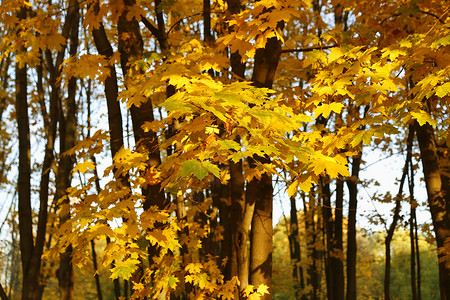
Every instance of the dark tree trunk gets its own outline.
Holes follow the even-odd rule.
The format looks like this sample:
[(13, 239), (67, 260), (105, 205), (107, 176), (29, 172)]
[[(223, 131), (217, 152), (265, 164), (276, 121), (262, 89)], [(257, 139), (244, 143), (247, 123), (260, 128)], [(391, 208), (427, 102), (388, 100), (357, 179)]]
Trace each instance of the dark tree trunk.
[(345, 296), (345, 282), (343, 260), (342, 253), (343, 255), (343, 209), (344, 187), (344, 182), (342, 178), (338, 178), (336, 181), (336, 203), (335, 214), (334, 229), (333, 250), (333, 254), (330, 262), (332, 266), (334, 277), (334, 296), (336, 300), (344, 300)]
[(414, 222), (415, 208), (411, 204), (409, 225), (410, 227), (410, 260), (411, 280), (412, 300), (417, 300), (418, 298), (417, 292), (416, 265), (416, 250), (415, 246), (414, 229)]
[[(77, 127), (76, 112), (77, 108), (76, 101), (76, 78), (70, 78), (68, 83), (67, 114), (65, 118), (63, 114), (62, 107), (60, 107), (60, 149), (62, 153), (74, 147), (76, 142), (76, 125)], [(69, 300), (73, 299), (74, 276), (72, 261), (72, 247), (70, 244), (61, 255), (58, 273), (60, 295), (60, 299), (65, 300)], [(60, 159), (57, 181), (57, 189), (58, 193), (57, 198), (60, 199), (67, 194), (66, 190), (71, 186), (71, 173), (75, 160), (74, 156), (64, 155)], [(69, 3), (68, 17), (70, 29), (70, 44), (69, 55), (75, 56), (78, 48), (79, 8), (77, 0), (71, 0)], [(63, 209), (59, 216), (61, 225), (69, 221), (70, 217), (69, 210)], [(68, 197), (64, 197), (61, 205), (69, 205), (69, 201)]]
[(393, 219), (391, 225), (387, 231), (387, 235), (385, 239), (385, 269), (384, 292), (384, 296), (386, 300), (390, 299), (390, 280), (391, 258), (391, 251), (390, 246), (400, 217), (401, 201), (402, 194), (405, 181), (408, 174), (410, 162), (412, 158), (412, 146), (414, 134), (414, 130), (411, 126), (408, 131), (408, 135), (406, 143), (407, 147), (406, 152), (405, 164), (403, 170), (402, 176), (400, 182), (399, 189), (395, 200), (396, 206), (395, 204)]
[(333, 266), (331, 260), (334, 254), (334, 247), (333, 243), (334, 235), (333, 229), (334, 225), (332, 213), (331, 202), (331, 194), (329, 182), (329, 177), (325, 177), (321, 176), (320, 181), (320, 197), (322, 201), (323, 228), (324, 230), (324, 240), (326, 248), (325, 257), (325, 269), (327, 288), (327, 295), (328, 299), (333, 300), (335, 299), (334, 293), (335, 277)]
[[(127, 17), (129, 10), (135, 4), (135, 0), (129, 0), (125, 2), (127, 8), (119, 18), (118, 26), (119, 40), (119, 49), (121, 61), (121, 65), (124, 78), (128, 78), (129, 64), (130, 59), (138, 59), (142, 56), (143, 50), (143, 42), (138, 21), (134, 18)], [(130, 108), (134, 136), (137, 147), (143, 147), (148, 154), (149, 158), (149, 167), (157, 167), (161, 162), (157, 133), (152, 131), (146, 132), (141, 128), (145, 122), (150, 122), (154, 121), (153, 105), (150, 98), (139, 107), (132, 105)], [(151, 205), (156, 205), (160, 209), (166, 209), (169, 203), (165, 196), (160, 184), (150, 185), (143, 189), (143, 194), (145, 197), (144, 206), (144, 210), (149, 209)], [(158, 25), (158, 38), (162, 50), (168, 50), (167, 37), (165, 32), (164, 19), (161, 10), (156, 8), (161, 4), (156, 0), (155, 3)]]
[[(16, 63), (15, 72), (15, 81), (16, 89), (15, 100), (16, 116), (18, 127), (19, 152), (18, 179), (18, 183), (17, 188), (18, 192), (19, 222), (20, 244), (23, 280), (23, 282), (28, 284), (22, 284), (22, 299), (27, 300), (31, 300), (38, 299), (39, 293), (39, 273), (31, 273), (39, 270), (40, 267), (33, 266), (33, 259), (34, 245), (32, 228), (33, 224), (32, 220), (31, 197), (31, 186), (30, 182), (31, 174), (31, 159), (30, 130), (28, 110), (27, 87), (27, 65), (22, 66)], [(19, 19), (26, 19), (27, 12), (25, 8), (21, 8), (18, 14)]]
[(103, 300), (102, 292), (100, 282), (99, 274), (97, 273), (98, 267), (97, 260), (97, 256), (95, 246), (95, 241), (93, 240), (90, 241), (91, 247), (92, 257), (94, 270), (95, 274), (94, 273), (96, 287), (97, 295), (98, 300)]
[(348, 219), (347, 242), (347, 293), (346, 300), (356, 300), (356, 257), (357, 253), (356, 232), (357, 201), (357, 185), (359, 172), (360, 168), (361, 158), (361, 154), (353, 156), (352, 163), (351, 178), (347, 180), (347, 184), (349, 192), (349, 206)]
[(307, 255), (310, 257), (307, 272), (307, 286), (310, 291), (307, 295), (305, 295), (307, 299), (315, 300), (319, 298), (320, 285), (320, 281), (319, 254), (317, 248), (318, 233), (317, 222), (315, 220), (317, 215), (317, 220), (319, 219), (318, 215), (318, 211), (314, 196), (314, 192), (312, 188), (309, 195), (309, 206), (306, 202), (305, 196), (303, 199), (305, 218), (305, 232), (307, 236), (306, 240), (307, 244)]
[[(411, 157), (409, 160), (409, 173), (408, 182), (410, 197), (410, 229), (411, 251), (411, 287), (412, 291), (413, 299), (421, 299), (420, 282), (420, 263), (418, 242), (417, 238), (416, 207), (417, 203), (414, 196), (414, 171), (412, 161), (412, 146), (411, 148)], [(413, 131), (413, 126), (410, 126), (410, 131)], [(416, 261), (417, 263), (417, 275), (416, 272)]]
[[(116, 154), (124, 145), (123, 136), (122, 116), (120, 106), (118, 99), (118, 92), (117, 75), (115, 66), (109, 66), (109, 76), (105, 79), (104, 84), (105, 95), (107, 103), (108, 115), (108, 125), (109, 125), (111, 140), (110, 138), (111, 153), (112, 159)], [(112, 57), (113, 53), (113, 49), (109, 41), (103, 24), (101, 22), (98, 27), (93, 29), (92, 32), (96, 48), (99, 54), (106, 56), (108, 58)], [(121, 297), (121, 290), (119, 278), (113, 280), (114, 286), (114, 293), (117, 300)], [(124, 187), (129, 188), (129, 184), (126, 176), (122, 174), (117, 179)], [(92, 5), (95, 5), (94, 10), (98, 13), (100, 3), (96, 2)], [(111, 239), (107, 238), (107, 243), (109, 243)]]
[(416, 256), (417, 266), (417, 286), (418, 300), (421, 300), (421, 273), (420, 254), (420, 250), (418, 240), (419, 240), (418, 235), (418, 229), (416, 216), (414, 216), (415, 237)]
[(301, 262), (301, 251), (299, 239), (299, 227), (297, 213), (296, 200), (293, 195), (290, 199), (291, 208), (290, 209), (290, 228), (289, 237), (290, 255), (291, 263), (293, 267), (293, 276), (295, 283), (295, 295), (297, 300), (304, 299), (306, 298), (302, 294), (304, 287), (303, 269), (300, 264)]

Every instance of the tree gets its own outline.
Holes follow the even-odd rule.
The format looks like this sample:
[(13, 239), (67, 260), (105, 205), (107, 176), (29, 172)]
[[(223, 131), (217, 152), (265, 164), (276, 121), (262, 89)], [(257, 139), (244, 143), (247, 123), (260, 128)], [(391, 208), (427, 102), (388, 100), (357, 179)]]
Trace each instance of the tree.
[[(26, 299), (40, 299), (47, 277), (40, 286), (42, 259), (52, 265), (62, 253), (58, 270), (61, 298), (74, 299), (74, 265), (84, 266), (94, 253), (102, 257), (97, 272), (109, 272), (117, 297), (134, 298), (272, 298), (273, 239), (272, 216), (274, 194), (279, 188), (291, 203), (290, 242), (297, 297), (343, 299), (345, 282), (348, 300), (358, 298), (360, 261), (357, 250), (361, 232), (357, 225), (358, 193), (363, 152), (390, 142), (390, 135), (401, 141), (406, 128), (413, 127), (418, 139), (440, 260), (441, 295), (447, 298), (448, 264), (448, 112), (448, 12), (438, 0), (406, 3), (374, 2), (375, 14), (361, 1), (174, 1), (57, 1), (3, 1), (0, 7), (2, 18), (1, 67), (2, 85), (0, 112), (13, 114), (17, 120), (19, 221), (23, 280), (31, 280), (21, 295)], [(15, 64), (14, 87), (6, 85), (11, 60)], [(296, 195), (302, 197), (304, 217), (297, 221)], [(106, 116), (91, 114), (91, 104), (102, 108)], [(388, 245), (398, 227), (395, 220), (387, 237)], [(36, 165), (41, 172), (39, 187), (35, 188)], [(96, 249), (93, 241), (106, 241), (103, 249)], [(99, 124), (91, 136), (92, 118)], [(37, 111), (45, 121), (37, 122)], [(43, 142), (32, 146), (30, 139)], [(39, 193), (38, 206), (32, 199)]]

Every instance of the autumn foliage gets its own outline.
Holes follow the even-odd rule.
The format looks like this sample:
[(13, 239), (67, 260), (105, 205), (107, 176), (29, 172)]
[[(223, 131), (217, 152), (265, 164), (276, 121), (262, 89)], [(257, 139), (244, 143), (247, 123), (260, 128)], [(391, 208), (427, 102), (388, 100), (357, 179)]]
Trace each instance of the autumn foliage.
[[(60, 299), (74, 299), (75, 269), (91, 268), (99, 300), (104, 296), (105, 274), (116, 299), (272, 299), (272, 212), (275, 189), (291, 202), (291, 218), (284, 220), (290, 251), (290, 260), (295, 299), (357, 299), (357, 210), (363, 152), (372, 147), (386, 151), (393, 147), (408, 154), (399, 194), (388, 201), (399, 207), (393, 211), (392, 236), (398, 225), (401, 202), (415, 210), (413, 178), (416, 173), (424, 179), (437, 249), (441, 299), (450, 299), (450, 190), (449, 186), (450, 8), (445, 1), (267, 0), (254, 1), (228, 0), (199, 1), (131, 0), (109, 1), (91, 0), (41, 1), (3, 0), (0, 5), (0, 64), (1, 164), (16, 163), (18, 172), (1, 169), (0, 187), (17, 186), (19, 247), (21, 252), (21, 292), (8, 296), (40, 300), (53, 279), (57, 278)], [(412, 249), (420, 250), (413, 244), (416, 220), (410, 217)], [(389, 298), (389, 276), (385, 276), (384, 297)], [(301, 217), (296, 206), (297, 200), (303, 202)], [(404, 184), (410, 186), (408, 198), (402, 189)], [(17, 149), (7, 149), (16, 140)]]

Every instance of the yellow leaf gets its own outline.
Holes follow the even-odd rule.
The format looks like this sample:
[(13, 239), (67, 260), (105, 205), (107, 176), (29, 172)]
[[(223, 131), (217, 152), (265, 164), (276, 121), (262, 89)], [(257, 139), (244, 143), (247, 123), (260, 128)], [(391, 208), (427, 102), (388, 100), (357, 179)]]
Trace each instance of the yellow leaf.
[(296, 193), (298, 188), (299, 183), (298, 180), (295, 180), (288, 188), (287, 192), (288, 192), (289, 197), (293, 197)]
[(84, 161), (86, 162), (79, 163), (75, 166), (72, 172), (74, 173), (78, 171), (82, 173), (84, 173), (88, 170), (90, 169), (91, 170), (95, 169), (95, 164), (91, 161)]
[(257, 293), (261, 295), (261, 296), (265, 294), (269, 294), (269, 288), (268, 286), (264, 284), (260, 284), (257, 289)]
[(330, 114), (332, 111), (338, 114), (339, 114), (344, 106), (342, 103), (333, 102), (335, 103), (327, 104), (323, 103), (315, 109), (315, 116), (316, 120), (321, 114), (323, 116), (321, 117), (327, 118)]
[(343, 54), (341, 48), (335, 47), (336, 48), (332, 48), (331, 52), (328, 57), (328, 61), (331, 62), (332, 62), (338, 59), (343, 56)]
[(243, 291), (243, 294), (247, 297), (251, 294), (253, 293), (254, 287), (253, 285), (247, 285)]
[(185, 268), (185, 270), (191, 274), (196, 274), (201, 272), (202, 264), (200, 263), (189, 263)]

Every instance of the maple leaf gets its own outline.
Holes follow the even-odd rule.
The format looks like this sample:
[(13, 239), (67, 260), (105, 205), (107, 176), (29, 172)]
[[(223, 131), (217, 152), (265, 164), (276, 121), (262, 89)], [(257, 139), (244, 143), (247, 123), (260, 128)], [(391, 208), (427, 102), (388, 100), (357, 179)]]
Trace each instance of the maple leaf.
[(426, 112), (421, 110), (416, 112), (411, 112), (411, 115), (413, 119), (416, 119), (420, 126), (425, 125), (423, 124), (428, 123), (433, 126), (436, 127), (437, 124), (435, 120), (433, 120), (429, 114)]
[(91, 161), (85, 161), (81, 163), (78, 163), (74, 168), (72, 172), (75, 173), (78, 171), (82, 173), (86, 173), (88, 169), (89, 170), (94, 170), (95, 168), (95, 164)]
[(260, 295), (269, 294), (269, 288), (268, 286), (264, 284), (260, 284), (258, 287), (256, 292)]
[(137, 259), (133, 258), (130, 258), (123, 261), (116, 262), (115, 267), (111, 268), (110, 270), (112, 273), (110, 277), (111, 279), (122, 278), (127, 281), (137, 269), (140, 263), (141, 262)]
[(335, 102), (334, 103), (328, 104), (323, 103), (314, 110), (316, 119), (321, 115), (325, 118), (327, 118), (330, 114), (332, 111), (338, 114), (341, 113), (342, 109), (345, 106), (341, 103)]
[(150, 185), (155, 185), (161, 182), (161, 176), (160, 178), (161, 173), (153, 167), (150, 167), (152, 168), (148, 168), (145, 172), (145, 175), (144, 175), (146, 183)]
[(164, 246), (166, 241), (167, 241), (167, 237), (164, 235), (164, 231), (159, 229), (154, 229), (147, 232), (147, 234), (146, 239), (149, 240), (152, 245), (156, 245), (157, 244), (163, 246)]
[(202, 266), (202, 264), (198, 263), (189, 263), (185, 268), (186, 271), (192, 274), (196, 274), (201, 272)]
[(445, 95), (450, 95), (450, 82), (447, 82), (437, 87), (435, 91), (436, 96), (437, 96), (441, 98), (447, 96)]
[(334, 178), (338, 177), (339, 175), (346, 176), (350, 176), (347, 166), (341, 163), (337, 162), (335, 158), (330, 157), (323, 155), (319, 153), (313, 153), (311, 156), (311, 164), (312, 170), (317, 176), (325, 172), (331, 177)]
[(299, 185), (299, 183), (296, 179), (294, 182), (290, 184), (287, 190), (288, 195), (289, 197), (293, 197), (297, 192), (298, 187)]
[(192, 173), (197, 179), (202, 180), (210, 173), (211, 173), (218, 178), (220, 178), (220, 169), (215, 165), (208, 161), (199, 161), (195, 159), (190, 160), (183, 162), (179, 164), (182, 166), (181, 171), (181, 176), (183, 177), (190, 176)]
[(249, 284), (250, 285), (247, 285), (244, 289), (242, 293), (247, 297), (251, 294), (252, 294), (254, 290), (254, 286)]

